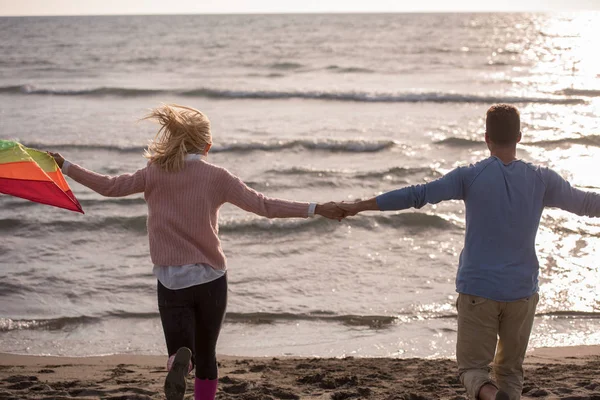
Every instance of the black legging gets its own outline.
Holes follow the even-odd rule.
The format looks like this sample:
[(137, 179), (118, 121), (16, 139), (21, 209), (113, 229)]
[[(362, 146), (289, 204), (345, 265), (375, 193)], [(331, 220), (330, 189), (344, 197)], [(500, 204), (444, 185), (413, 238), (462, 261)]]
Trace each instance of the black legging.
[(217, 379), (218, 375), (216, 356), (216, 344), (225, 314), (227, 301), (227, 280), (226, 275), (216, 280), (184, 289), (172, 290), (165, 287), (158, 281), (157, 285), (158, 305), (169, 355), (175, 354), (180, 347), (188, 347), (192, 351), (196, 377), (200, 379)]

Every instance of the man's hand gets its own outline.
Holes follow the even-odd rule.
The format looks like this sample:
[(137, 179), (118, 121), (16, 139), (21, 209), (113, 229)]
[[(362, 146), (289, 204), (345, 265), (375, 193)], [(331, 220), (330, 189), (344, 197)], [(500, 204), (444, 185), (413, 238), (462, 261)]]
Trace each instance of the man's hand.
[(346, 217), (350, 216), (354, 216), (360, 212), (360, 210), (358, 207), (358, 202), (353, 203), (343, 202), (338, 202), (336, 203), (335, 203), (337, 207), (344, 211)]
[(359, 213), (364, 211), (375, 210), (380, 210), (375, 197), (367, 200), (357, 201), (353, 203), (341, 202), (336, 203), (337, 207), (341, 209), (345, 212), (346, 217), (355, 215)]
[(47, 151), (49, 152), (46, 153), (53, 157), (56, 163), (58, 164), (59, 168), (62, 168), (63, 165), (65, 160), (64, 159), (59, 153), (55, 153)]
[(330, 219), (335, 219), (339, 221), (346, 217), (346, 213), (333, 202), (329, 202), (322, 204), (318, 204), (315, 209), (315, 214), (323, 216)]

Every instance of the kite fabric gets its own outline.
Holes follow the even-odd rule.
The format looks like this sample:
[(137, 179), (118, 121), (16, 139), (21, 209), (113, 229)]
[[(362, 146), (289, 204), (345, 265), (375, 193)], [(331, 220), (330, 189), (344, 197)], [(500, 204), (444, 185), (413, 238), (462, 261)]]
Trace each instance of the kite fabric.
[(45, 204), (83, 213), (82, 207), (73, 194), (54, 158), (45, 152), (28, 148), (14, 141), (0, 140), (0, 193), (6, 194)]

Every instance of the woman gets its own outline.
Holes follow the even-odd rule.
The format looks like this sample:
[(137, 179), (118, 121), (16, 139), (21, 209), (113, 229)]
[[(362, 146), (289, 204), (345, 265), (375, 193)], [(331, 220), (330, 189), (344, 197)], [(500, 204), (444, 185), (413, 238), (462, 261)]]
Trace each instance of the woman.
[(111, 177), (98, 174), (66, 161), (59, 153), (50, 153), (66, 175), (104, 196), (119, 197), (143, 192), (148, 206), (147, 224), (151, 257), (157, 282), (158, 304), (169, 356), (165, 392), (168, 400), (183, 399), (186, 386), (185, 377), (195, 364), (195, 399), (214, 400), (217, 389), (216, 343), (225, 314), (227, 299), (226, 261), (218, 236), (218, 210), (225, 203), (231, 203), (247, 211), (269, 218), (306, 218), (315, 214), (339, 220), (345, 215), (334, 203), (320, 204), (298, 202), (269, 198), (249, 188), (238, 178), (225, 169), (207, 162), (206, 157), (212, 144), (210, 121), (203, 113), (193, 108), (176, 105), (166, 105), (153, 110), (146, 118), (156, 121), (162, 126), (144, 155), (149, 160), (147, 166), (134, 173)]

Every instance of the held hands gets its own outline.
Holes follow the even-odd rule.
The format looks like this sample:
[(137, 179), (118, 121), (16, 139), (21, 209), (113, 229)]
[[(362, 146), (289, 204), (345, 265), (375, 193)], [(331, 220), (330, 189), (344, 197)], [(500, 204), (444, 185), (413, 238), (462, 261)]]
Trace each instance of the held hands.
[(59, 168), (62, 168), (65, 160), (64, 159), (59, 153), (49, 152), (49, 151), (46, 153), (53, 157), (56, 163), (58, 164)]
[(336, 202), (336, 206), (344, 212), (344, 217), (353, 216), (357, 214), (361, 211), (358, 206), (358, 202), (354, 203), (340, 202)]
[(322, 204), (318, 204), (315, 210), (315, 213), (323, 216), (330, 219), (335, 219), (339, 221), (349, 216), (353, 216), (357, 214), (360, 210), (358, 207), (358, 203), (334, 202), (329, 202)]
[(335, 219), (340, 221), (346, 217), (345, 211), (338, 207), (335, 202), (329, 202), (322, 204), (317, 204), (315, 211), (315, 215), (316, 214), (323, 216), (330, 219)]

